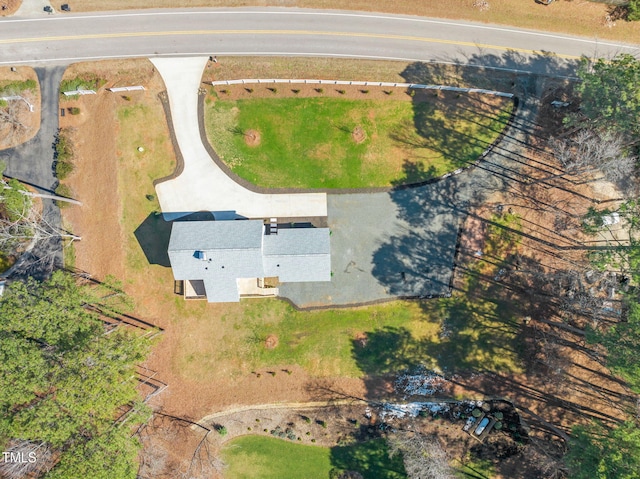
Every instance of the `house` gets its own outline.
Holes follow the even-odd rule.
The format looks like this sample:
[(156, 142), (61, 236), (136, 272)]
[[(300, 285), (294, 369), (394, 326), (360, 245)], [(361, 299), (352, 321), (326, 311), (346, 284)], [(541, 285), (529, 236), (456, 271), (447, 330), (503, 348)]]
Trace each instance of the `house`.
[(328, 228), (306, 228), (280, 227), (272, 218), (268, 224), (261, 220), (191, 221), (173, 222), (168, 251), (169, 258), (175, 280), (181, 282), (185, 298), (205, 298), (210, 302), (238, 302), (241, 296), (273, 296), (279, 294), (276, 285), (280, 282), (310, 282), (331, 280), (330, 237)]

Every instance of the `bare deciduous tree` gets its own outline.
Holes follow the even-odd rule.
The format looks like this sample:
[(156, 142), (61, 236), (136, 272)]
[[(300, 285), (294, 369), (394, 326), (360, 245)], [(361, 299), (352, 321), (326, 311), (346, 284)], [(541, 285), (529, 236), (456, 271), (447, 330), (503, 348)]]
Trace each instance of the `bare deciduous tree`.
[(617, 185), (621, 190), (625, 191), (629, 189), (628, 180), (634, 176), (637, 158), (629, 155), (625, 152), (625, 143), (622, 136), (614, 133), (598, 133), (592, 130), (582, 129), (571, 137), (553, 141), (552, 146), (554, 154), (569, 174), (578, 176), (588, 174), (592, 174), (599, 170), (603, 175), (605, 179)]
[(48, 471), (52, 463), (52, 454), (48, 444), (43, 442), (22, 440), (14, 440), (9, 443), (4, 452), (4, 457), (0, 464), (0, 476), (7, 479), (21, 479), (27, 477), (39, 476), (42, 473)]
[[(22, 120), (23, 114), (27, 109), (23, 101), (10, 100), (8, 101), (3, 101), (0, 105), (0, 132), (3, 139), (3, 143), (7, 145), (12, 144), (15, 138), (25, 131), (28, 128)], [(4, 95), (7, 96), (14, 96), (12, 95)]]
[(407, 475), (410, 479), (453, 479), (457, 477), (453, 468), (450, 466), (447, 455), (435, 436), (427, 436), (422, 434), (402, 431), (391, 435), (387, 438), (389, 446), (389, 453), (391, 457), (402, 452), (404, 465)]
[[(80, 240), (80, 237), (59, 229), (45, 215), (25, 202), (19, 210), (4, 204), (5, 214), (0, 215), (0, 250), (5, 251), (10, 251), (27, 243), (30, 244), (23, 249), (27, 250), (32, 249), (36, 243), (53, 238), (59, 238), (75, 240)], [(5, 182), (0, 179), (0, 188), (8, 188)], [(2, 192), (0, 189), (0, 203), (2, 203)]]
[[(214, 430), (190, 420), (169, 415), (156, 411), (151, 421), (138, 431), (138, 436), (143, 444), (139, 477), (143, 478), (202, 479), (221, 476), (226, 466), (217, 454), (214, 437), (211, 435)], [(188, 460), (186, 455), (178, 457), (172, 455), (172, 445), (176, 443), (185, 444), (189, 448), (193, 447), (191, 456)], [(200, 432), (205, 434), (199, 437)]]

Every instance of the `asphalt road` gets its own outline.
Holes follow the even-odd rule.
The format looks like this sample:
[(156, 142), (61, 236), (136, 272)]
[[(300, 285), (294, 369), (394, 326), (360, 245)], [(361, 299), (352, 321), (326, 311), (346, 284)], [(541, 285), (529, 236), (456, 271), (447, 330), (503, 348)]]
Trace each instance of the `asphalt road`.
[[(39, 131), (33, 138), (14, 148), (0, 151), (0, 158), (7, 166), (5, 174), (32, 186), (37, 192), (53, 194), (57, 183), (53, 170), (54, 154), (54, 144), (58, 130), (59, 83), (67, 66), (49, 65), (45, 67), (41, 66), (35, 69), (41, 87), (41, 122)], [(13, 276), (46, 278), (55, 266), (62, 266), (62, 246), (60, 238), (54, 237), (38, 242), (34, 248), (12, 269)], [(53, 200), (44, 199), (42, 215), (46, 222), (54, 229), (61, 227), (60, 210)]]
[(31, 19), (9, 18), (0, 20), (0, 64), (32, 63), (114, 57), (205, 54), (228, 55), (300, 55), (402, 59), (412, 61), (451, 61), (520, 69), (540, 73), (571, 74), (572, 64), (581, 55), (606, 56), (621, 52), (638, 53), (638, 46), (488, 25), (413, 17), (366, 13), (271, 8), (267, 9), (246, 8), (242, 9), (218, 9), (174, 10), (56, 15)]
[(58, 109), (59, 83), (67, 66), (50, 66), (46, 67), (37, 67), (36, 71), (41, 89), (41, 122), (40, 129), (34, 137), (26, 142), (14, 148), (0, 151), (0, 160), (4, 161), (7, 165), (5, 174), (27, 183), (36, 188), (39, 192), (53, 194), (57, 181), (53, 173), (54, 151), (53, 147), (58, 129)]

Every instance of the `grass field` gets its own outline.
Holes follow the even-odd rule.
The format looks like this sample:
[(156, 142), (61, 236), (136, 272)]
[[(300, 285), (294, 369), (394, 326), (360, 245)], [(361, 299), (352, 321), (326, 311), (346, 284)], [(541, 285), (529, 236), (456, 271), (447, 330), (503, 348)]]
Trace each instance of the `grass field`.
[[(212, 102), (206, 110), (207, 134), (215, 150), (230, 168), (241, 177), (259, 186), (277, 188), (359, 188), (389, 186), (403, 182), (412, 183), (438, 176), (474, 161), (502, 130), (511, 112), (511, 101), (494, 99), (490, 103), (484, 99), (459, 95), (441, 99), (430, 94), (433, 99), (417, 101), (322, 98), (301, 98), (259, 99)], [(251, 131), (259, 132), (260, 139), (258, 145), (247, 141)], [(411, 173), (407, 175), (407, 164), (412, 164)], [(358, 128), (362, 133), (359, 138), (355, 132)]]
[[(315, 377), (357, 377), (392, 374), (421, 365), (431, 368), (452, 371), (477, 368), (498, 371), (520, 371), (516, 336), (509, 327), (512, 309), (508, 303), (469, 298), (457, 293), (452, 298), (423, 302), (400, 301), (360, 308), (300, 312), (280, 300), (244, 300), (238, 305), (228, 305), (226, 313), (220, 317), (215, 328), (205, 321), (189, 322), (190, 334), (182, 336), (173, 367), (191, 379), (209, 377), (214, 364), (233, 375), (245, 374), (250, 371), (281, 368), (299, 365)], [(272, 349), (264, 347), (269, 334), (278, 337), (278, 346)]]
[(331, 470), (356, 471), (368, 479), (401, 479), (406, 477), (401, 460), (397, 456), (392, 460), (388, 458), (385, 442), (379, 439), (362, 444), (330, 448), (301, 445), (274, 438), (254, 436), (245, 436), (229, 441), (223, 452), (223, 458), (229, 466), (225, 473), (225, 479), (328, 479)]
[[(185, 337), (180, 349), (192, 353), (188, 356), (184, 355), (176, 367), (195, 379), (207, 373), (211, 363), (222, 362), (233, 365), (233, 369), (246, 371), (281, 366), (299, 365), (315, 376), (332, 376), (361, 377), (363, 372), (354, 353), (354, 338), (363, 333), (370, 333), (387, 328), (406, 328), (414, 339), (436, 341), (439, 324), (423, 320), (421, 308), (417, 303), (396, 302), (383, 305), (354, 309), (324, 310), (308, 312), (297, 311), (282, 300), (245, 300), (240, 305), (229, 307), (229, 311), (219, 319), (220, 325), (226, 332), (222, 340), (213, 343), (206, 338), (213, 339), (214, 331), (199, 329), (196, 334)], [(265, 341), (268, 335), (277, 335), (279, 345), (272, 349), (265, 348)], [(405, 358), (408, 363), (418, 358)], [(385, 372), (382, 365), (377, 372)]]

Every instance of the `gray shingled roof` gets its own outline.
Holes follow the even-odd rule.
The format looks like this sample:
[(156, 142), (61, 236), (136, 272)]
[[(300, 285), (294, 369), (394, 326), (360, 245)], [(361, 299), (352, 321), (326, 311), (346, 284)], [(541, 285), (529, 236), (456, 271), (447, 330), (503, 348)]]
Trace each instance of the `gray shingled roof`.
[(277, 235), (266, 235), (263, 240), (263, 252), (265, 276), (278, 276), (281, 282), (331, 281), (330, 262), (329, 229), (301, 228), (298, 229), (280, 229)]
[(177, 222), (173, 223), (169, 247), (169, 251), (193, 249), (196, 244), (201, 250), (228, 249), (249, 249), (254, 248), (261, 249), (261, 237), (263, 230), (263, 222), (256, 220), (239, 220), (237, 221), (195, 221)]
[(168, 252), (175, 280), (204, 280), (208, 302), (232, 302), (240, 299), (236, 280), (242, 278), (256, 278), (276, 276), (283, 282), (331, 281), (329, 230), (312, 228), (280, 229), (276, 235), (265, 235), (263, 222), (259, 220), (232, 220), (228, 221), (195, 221), (177, 222), (173, 224)]

